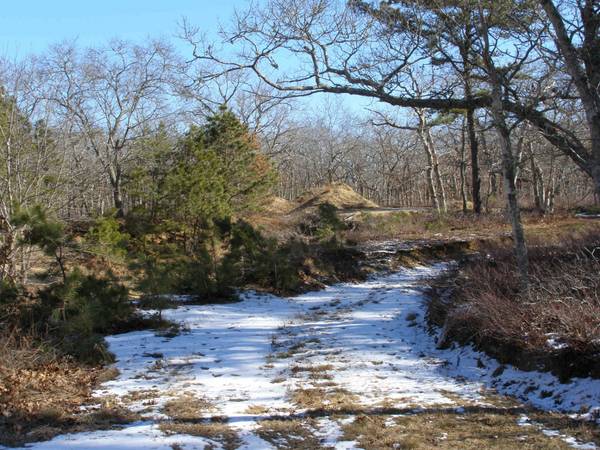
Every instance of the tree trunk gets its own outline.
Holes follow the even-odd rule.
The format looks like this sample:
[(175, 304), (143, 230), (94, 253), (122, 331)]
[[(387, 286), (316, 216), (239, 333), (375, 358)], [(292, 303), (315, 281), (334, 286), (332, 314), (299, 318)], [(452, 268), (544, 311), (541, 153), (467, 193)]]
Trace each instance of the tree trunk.
[(467, 198), (465, 186), (466, 172), (466, 164), (462, 161), (461, 160), (460, 169), (460, 193), (462, 204), (462, 211), (463, 213), (467, 213), (468, 209)]
[(469, 139), (471, 160), (472, 197), (473, 205), (473, 212), (477, 214), (481, 214), (481, 182), (478, 158), (478, 142), (475, 129), (474, 113), (474, 109), (468, 109), (466, 114), (467, 118), (467, 126)]
[(0, 213), (0, 235), (2, 239), (0, 242), (0, 281), (5, 281), (16, 282), (16, 268), (15, 255), (17, 243), (17, 240), (15, 236), (14, 229), (6, 218), (4, 218)]
[[(463, 213), (467, 213), (468, 208), (467, 203), (466, 188), (465, 190), (466, 182), (466, 173), (465, 150), (466, 145), (464, 121), (461, 132), (461, 139), (460, 162), (459, 172), (460, 178), (460, 194), (462, 202), (462, 209)], [(475, 204), (475, 202), (472, 203)]]
[(543, 186), (540, 185), (540, 181), (538, 175), (538, 171), (534, 159), (533, 155), (531, 153), (530, 158), (530, 168), (532, 175), (532, 185), (534, 201), (535, 208), (539, 211), (543, 212), (543, 207), (544, 203), (543, 196)]
[(480, 7), (480, 12), (482, 31), (482, 37), (484, 42), (483, 57), (492, 90), (491, 96), (492, 100), (490, 110), (500, 143), (502, 157), (503, 173), (507, 202), (508, 212), (511, 224), (514, 244), (514, 250), (520, 282), (520, 287), (523, 292), (527, 292), (529, 285), (529, 263), (526, 242), (520, 214), (515, 183), (516, 177), (516, 163), (513, 152), (510, 134), (510, 129), (506, 119), (503, 102), (503, 93), (504, 85), (502, 77), (495, 65), (490, 50), (488, 23)]
[[(478, 143), (475, 126), (475, 112), (474, 108), (468, 108), (465, 114), (467, 121), (467, 128), (469, 141), (471, 161), (471, 170), (473, 213), (480, 214), (482, 209), (481, 194), (481, 182), (478, 155)], [(473, 26), (470, 18), (466, 25), (465, 32), (465, 39), (460, 49), (464, 70), (463, 76), (464, 82), (465, 96), (469, 101), (472, 100), (471, 78), (472, 66), (470, 59), (472, 50)]]
[(433, 169), (431, 159), (428, 155), (428, 166), (426, 170), (426, 175), (428, 187), (428, 193), (430, 197), (432, 206), (436, 211), (440, 212), (440, 206), (438, 200), (438, 196), (436, 190), (433, 174)]
[(425, 137), (427, 141), (427, 146), (431, 155), (431, 160), (433, 164), (433, 172), (437, 190), (439, 207), (440, 207), (442, 212), (447, 212), (447, 206), (445, 189), (443, 183), (440, 172), (438, 159), (434, 144), (432, 139), (428, 127), (425, 131)]
[(600, 127), (598, 125), (597, 136), (592, 135), (592, 157), (593, 159), (591, 171), (592, 179), (594, 186), (594, 201), (596, 205), (600, 206)]
[(124, 217), (124, 212), (122, 195), (121, 188), (121, 171), (119, 167), (115, 168), (109, 168), (109, 177), (111, 185), (112, 191), (113, 201), (113, 205), (116, 211), (116, 217), (120, 218)]
[(426, 153), (428, 165), (427, 171), (427, 179), (432, 199), (432, 206), (439, 212), (446, 212), (447, 208), (444, 190), (439, 170), (439, 166), (435, 149), (426, 121), (423, 110), (416, 110), (419, 122), (419, 125), (417, 131)]
[(124, 217), (124, 213), (122, 196), (120, 187), (120, 183), (117, 183), (117, 184), (113, 186), (113, 198), (114, 206), (116, 210), (116, 218), (120, 218)]
[(529, 283), (529, 269), (527, 249), (520, 213), (515, 182), (516, 175), (514, 155), (513, 155), (509, 129), (505, 122), (503, 111), (492, 107), (492, 113), (499, 138), (502, 152), (503, 171), (509, 217), (511, 222), (514, 244), (515, 257), (516, 257), (520, 280), (520, 284), (523, 291), (527, 291)]

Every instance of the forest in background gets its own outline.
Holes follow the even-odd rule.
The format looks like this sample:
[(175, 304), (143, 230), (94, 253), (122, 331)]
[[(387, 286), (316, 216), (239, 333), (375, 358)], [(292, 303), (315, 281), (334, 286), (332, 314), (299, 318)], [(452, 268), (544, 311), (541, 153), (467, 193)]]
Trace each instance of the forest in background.
[[(597, 232), (536, 243), (530, 256), (522, 224), (538, 226), (576, 214), (598, 215), (600, 198), (600, 6), (593, 0), (444, 1), (266, 0), (239, 12), (222, 32), (222, 41), (209, 43), (192, 24), (184, 22), (178, 31), (191, 50), (183, 56), (167, 41), (128, 42), (116, 39), (87, 49), (72, 43), (58, 43), (42, 53), (0, 63), (0, 355), (11, 355), (16, 368), (64, 357), (92, 365), (112, 360), (102, 336), (145, 327), (172, 328), (161, 316), (139, 315), (130, 298), (159, 311), (169, 306), (169, 294), (191, 295), (198, 301), (229, 301), (244, 286), (279, 293), (297, 293), (333, 279), (357, 279), (365, 275), (356, 268), (361, 255), (355, 245), (373, 239), (457, 234), (502, 228), (510, 223), (512, 252), (492, 247), (495, 268), (461, 280), (462, 300), (476, 302), (493, 290), (493, 301), (473, 310), (483, 335), (513, 344), (532, 331), (523, 325), (532, 314), (530, 299), (544, 311), (547, 299), (565, 295), (577, 286), (568, 306), (545, 317), (534, 329), (540, 336), (562, 316), (565, 335), (588, 360), (596, 351), (597, 269)], [(359, 225), (346, 222), (334, 205), (324, 203), (299, 216), (274, 212), (271, 205), (282, 200), (294, 201), (308, 190), (344, 183), (380, 207), (422, 209), (381, 218), (369, 216)], [(344, 108), (341, 93), (374, 100), (362, 114)], [(513, 308), (514, 301), (520, 305), (519, 318), (496, 335), (497, 318)], [(453, 316), (450, 321), (460, 339), (464, 324), (476, 322), (472, 316)], [(308, 104), (301, 99), (317, 94), (321, 101)], [(593, 363), (585, 364), (584, 375), (597, 370)], [(547, 266), (549, 256), (565, 254)], [(585, 303), (590, 309), (571, 308)]]

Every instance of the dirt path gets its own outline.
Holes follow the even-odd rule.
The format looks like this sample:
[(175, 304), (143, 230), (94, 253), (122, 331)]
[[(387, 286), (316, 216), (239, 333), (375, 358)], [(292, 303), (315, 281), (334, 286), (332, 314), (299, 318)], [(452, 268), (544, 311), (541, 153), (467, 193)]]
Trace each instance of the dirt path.
[(176, 336), (158, 335), (148, 330), (109, 337), (110, 348), (118, 358), (119, 378), (104, 384), (97, 397), (119, 403), (139, 413), (140, 420), (119, 429), (67, 435), (31, 447), (37, 449), (118, 449), (142, 447), (148, 449), (326, 449), (466, 448), (530, 449), (597, 448), (565, 436), (565, 429), (586, 439), (584, 432), (560, 415), (538, 413), (514, 401), (493, 394), (477, 381), (476, 373), (498, 372), (498, 366), (472, 353), (463, 365), (453, 360), (467, 354), (436, 350), (434, 337), (425, 330), (423, 296), (418, 285), (444, 268), (438, 267), (412, 269), (378, 276), (360, 284), (342, 284), (291, 299), (248, 293), (240, 303), (204, 306), (185, 305), (164, 314), (170, 319), (184, 324), (183, 332)]

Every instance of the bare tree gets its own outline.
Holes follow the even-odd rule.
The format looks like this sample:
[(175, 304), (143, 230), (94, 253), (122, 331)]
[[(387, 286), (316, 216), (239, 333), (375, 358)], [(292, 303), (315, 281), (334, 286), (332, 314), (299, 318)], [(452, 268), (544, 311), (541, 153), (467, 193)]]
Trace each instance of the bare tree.
[(397, 28), (390, 29), (387, 24), (356, 9), (339, 0), (312, 0), (304, 2), (289, 2), (281, 0), (271, 0), (263, 4), (254, 4), (243, 14), (236, 14), (233, 30), (223, 32), (223, 41), (236, 46), (238, 50), (228, 53), (228, 48), (217, 47), (212, 43), (196, 41), (192, 30), (188, 30), (187, 37), (193, 44), (195, 59), (209, 65), (204, 80), (242, 70), (250, 70), (262, 81), (288, 97), (311, 95), (318, 92), (343, 93), (373, 98), (397, 106), (428, 108), (465, 108), (469, 105), (480, 106), (481, 98), (473, 99), (468, 102), (463, 98), (453, 97), (454, 88), (460, 83), (455, 79), (447, 79), (447, 83), (440, 82), (435, 91), (421, 97), (411, 90), (410, 68), (415, 64), (426, 61), (428, 56), (423, 50), (426, 46), (426, 40), (417, 34)]
[[(590, 143), (589, 147), (585, 145), (578, 139), (557, 127), (552, 127), (553, 132), (565, 135), (563, 145), (566, 152), (579, 160), (585, 171), (593, 178), (595, 185), (596, 202), (600, 204), (600, 57), (600, 4), (595, 0), (579, 0), (563, 2), (562, 10), (551, 0), (539, 0), (554, 31), (554, 40), (560, 59), (564, 66), (563, 70), (568, 74), (584, 110), (588, 128)], [(541, 118), (536, 123), (543, 126), (544, 122)]]
[(111, 187), (113, 204), (119, 216), (124, 212), (122, 188), (123, 164), (131, 158), (132, 142), (148, 134), (169, 115), (172, 104), (168, 102), (169, 87), (177, 63), (169, 46), (161, 42), (151, 42), (145, 45), (136, 45), (120, 41), (112, 41), (107, 47), (93, 48), (82, 52), (72, 45), (62, 45), (54, 47), (42, 63), (42, 70), (47, 78), (49, 98), (62, 108), (64, 119), (72, 122), (76, 131), (85, 139), (85, 143), (101, 166)]
[(375, 126), (386, 125), (401, 130), (406, 130), (415, 132), (421, 144), (427, 158), (426, 163), (425, 170), (428, 188), (431, 198), (433, 208), (439, 212), (447, 212), (447, 206), (445, 188), (441, 177), (440, 166), (436, 146), (432, 137), (431, 130), (432, 126), (425, 110), (421, 108), (414, 108), (414, 113), (418, 122), (414, 125), (401, 125), (387, 117), (380, 112), (375, 111), (377, 118), (373, 123)]
[[(515, 156), (511, 139), (511, 128), (510, 120), (504, 106), (504, 100), (512, 86), (511, 79), (518, 76), (523, 65), (527, 62), (529, 53), (533, 50), (535, 43), (535, 38), (530, 38), (524, 41), (518, 42), (513, 46), (506, 45), (502, 31), (518, 28), (522, 23), (510, 21), (506, 15), (500, 25), (493, 16), (495, 6), (486, 4), (479, 0), (478, 9), (479, 18), (478, 23), (483, 66), (487, 74), (487, 80), (490, 86), (492, 102), (490, 108), (493, 124), (498, 136), (499, 144), (501, 151), (505, 191), (507, 199), (508, 211), (512, 227), (515, 252), (522, 290), (527, 290), (529, 282), (527, 250), (524, 231), (521, 220), (516, 188), (516, 184), (519, 158)], [(532, 34), (539, 30), (532, 27)], [(496, 33), (491, 30), (495, 23)], [(504, 64), (500, 67), (498, 61)]]
[(20, 278), (21, 282), (26, 275), (31, 249), (19, 244), (19, 230), (14, 226), (12, 218), (20, 210), (42, 203), (46, 209), (53, 209), (60, 205), (61, 196), (67, 176), (65, 172), (66, 162), (64, 148), (60, 146), (61, 137), (49, 125), (52, 121), (53, 112), (49, 104), (37, 95), (41, 80), (37, 77), (34, 65), (31, 61), (17, 63), (3, 59), (0, 63), (1, 68), (0, 77), (0, 280), (7, 278), (13, 280)]

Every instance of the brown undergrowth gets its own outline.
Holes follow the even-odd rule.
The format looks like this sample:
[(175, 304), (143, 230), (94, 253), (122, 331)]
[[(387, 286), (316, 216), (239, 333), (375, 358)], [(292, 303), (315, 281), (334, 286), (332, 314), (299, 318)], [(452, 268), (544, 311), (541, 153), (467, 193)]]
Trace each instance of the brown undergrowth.
[[(37, 343), (22, 338), (17, 342), (14, 337), (4, 337), (0, 342), (0, 444), (12, 446), (34, 441), (47, 440), (59, 434), (78, 431), (109, 428), (115, 425), (127, 423), (136, 419), (135, 415), (123, 407), (106, 402), (99, 403), (92, 398), (92, 391), (97, 384), (112, 378), (118, 374), (115, 370), (81, 365), (70, 358), (59, 355), (49, 347), (45, 348)], [(81, 406), (87, 404), (96, 404), (91, 408), (82, 412)]]
[[(350, 241), (359, 242), (393, 239), (411, 240), (452, 239), (490, 239), (502, 236), (510, 237), (510, 224), (504, 213), (497, 211), (486, 214), (476, 215), (471, 213), (453, 212), (438, 214), (431, 210), (413, 211), (389, 211), (379, 213), (365, 210), (348, 217), (347, 221), (353, 226), (344, 236)], [(578, 229), (585, 228), (590, 225), (590, 221), (575, 218), (573, 213), (566, 211), (560, 211), (550, 215), (543, 215), (533, 211), (522, 211), (523, 224), (529, 233), (537, 234), (561, 228)]]
[(575, 376), (582, 377), (587, 376), (600, 377), (600, 276), (600, 229), (588, 230), (580, 233), (537, 235), (529, 239), (530, 275), (531, 280), (529, 292), (520, 292), (510, 243), (487, 243), (481, 248), (479, 256), (468, 261), (434, 288), (429, 307), (429, 321), (444, 327), (441, 346), (453, 340), (463, 343), (472, 342), (502, 362), (514, 364), (523, 369), (550, 370), (564, 380)]
[[(117, 369), (105, 367), (105, 363), (112, 360), (113, 356), (109, 353), (101, 336), (90, 347), (88, 351), (93, 357), (79, 359), (65, 351), (65, 338), (61, 338), (48, 331), (30, 329), (26, 331), (14, 326), (0, 332), (0, 445), (21, 445), (25, 443), (49, 439), (56, 435), (71, 432), (108, 428), (136, 420), (138, 416), (110, 399), (98, 399), (93, 397), (93, 391), (100, 384), (118, 376)], [(145, 317), (135, 314), (128, 320), (116, 325), (112, 332), (122, 332), (150, 328), (156, 329), (158, 333), (173, 328), (176, 324), (153, 317)]]
[(162, 413), (168, 416), (168, 419), (160, 422), (159, 426), (160, 430), (169, 435), (174, 435), (183, 434), (204, 437), (219, 444), (220, 447), (226, 450), (233, 450), (238, 448), (242, 443), (237, 433), (227, 422), (227, 418), (217, 415), (213, 415), (216, 411), (215, 405), (207, 399), (191, 393), (185, 393), (167, 402), (162, 409)]
[(470, 408), (459, 414), (452, 408), (432, 408), (413, 413), (402, 415), (359, 414), (353, 422), (343, 426), (345, 440), (356, 440), (360, 447), (368, 450), (401, 449), (429, 449), (433, 448), (446, 449), (519, 449), (566, 449), (571, 448), (559, 439), (552, 439), (544, 435), (536, 428), (519, 426), (516, 420), (521, 410), (516, 411), (493, 408)]

